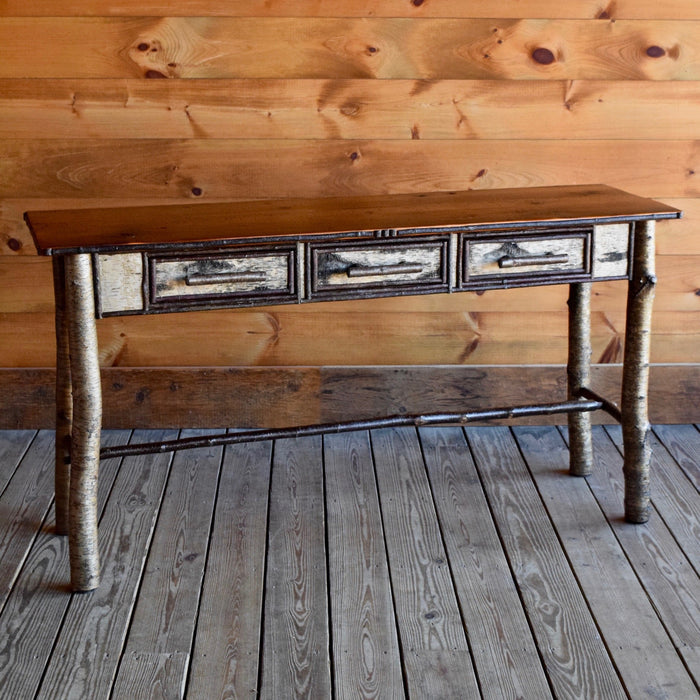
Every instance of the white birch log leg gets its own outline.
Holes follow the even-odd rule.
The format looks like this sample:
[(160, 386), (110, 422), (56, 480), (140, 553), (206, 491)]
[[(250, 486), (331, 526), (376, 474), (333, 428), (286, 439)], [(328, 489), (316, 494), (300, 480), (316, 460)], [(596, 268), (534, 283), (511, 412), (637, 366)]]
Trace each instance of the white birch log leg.
[(68, 333), (65, 314), (65, 278), (64, 261), (61, 256), (53, 256), (56, 340), (56, 378), (55, 471), (55, 517), (57, 534), (68, 535), (69, 525), (68, 521), (70, 477), (70, 446), (72, 427), (72, 398)]
[[(575, 283), (570, 285), (569, 304), (569, 346), (567, 370), (568, 399), (576, 399), (580, 389), (590, 387), (590, 361), (592, 353), (590, 335), (590, 309), (591, 287), (590, 283)], [(592, 473), (592, 446), (590, 413), (569, 413), (568, 419), (570, 454), (570, 475), (586, 476)]]
[(625, 519), (629, 522), (638, 523), (647, 522), (649, 515), (649, 472), (650, 460), (648, 406), (648, 384), (651, 326), (651, 314), (656, 282), (654, 254), (654, 241), (655, 221), (635, 223), (633, 269), (628, 291), (622, 390), (622, 424), (624, 451), (625, 502)]
[(91, 259), (87, 254), (66, 256), (66, 304), (70, 349), (70, 364), (73, 389), (73, 424), (71, 446), (71, 466), (69, 508), (69, 544), (72, 588), (77, 591), (89, 591), (99, 586), (99, 558), (97, 528), (97, 490), (99, 463), (101, 417), (101, 391), (96, 332)]

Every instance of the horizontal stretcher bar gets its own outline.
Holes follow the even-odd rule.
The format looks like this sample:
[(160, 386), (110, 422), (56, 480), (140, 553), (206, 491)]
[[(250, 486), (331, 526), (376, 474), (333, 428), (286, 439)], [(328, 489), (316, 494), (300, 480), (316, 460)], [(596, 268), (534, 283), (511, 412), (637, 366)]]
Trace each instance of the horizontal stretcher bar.
[[(105, 447), (100, 452), (101, 459), (148, 454), (163, 453), (181, 449), (188, 449), (317, 435), (325, 433), (337, 433), (393, 427), (417, 427), (454, 424), (461, 425), (477, 421), (515, 418), (563, 413), (588, 412), (603, 409), (619, 421), (619, 410), (607, 400), (597, 397), (555, 403), (479, 410), (463, 413), (433, 413), (422, 415), (397, 415), (372, 419), (271, 429), (258, 429), (244, 430), (233, 433), (177, 439), (168, 441)], [(582, 390), (589, 394), (594, 394), (586, 390)]]

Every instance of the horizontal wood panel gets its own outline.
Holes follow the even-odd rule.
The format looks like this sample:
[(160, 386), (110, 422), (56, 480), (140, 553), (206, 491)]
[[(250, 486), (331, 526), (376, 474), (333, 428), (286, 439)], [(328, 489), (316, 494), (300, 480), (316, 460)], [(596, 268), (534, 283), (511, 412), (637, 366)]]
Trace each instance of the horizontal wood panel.
[(690, 256), (700, 253), (700, 236), (698, 236), (698, 228), (700, 224), (700, 199), (664, 198), (664, 203), (677, 208), (683, 211), (682, 218), (673, 222), (673, 227), (662, 226), (657, 228), (657, 255), (683, 255)]
[[(348, 420), (429, 410), (450, 411), (552, 401), (565, 396), (565, 367), (401, 367), (244, 368), (144, 369), (109, 368), (102, 371), (105, 428), (187, 426), (207, 428), (226, 427), (275, 427)], [(5, 411), (0, 412), (0, 429), (50, 428), (54, 426), (54, 371), (49, 369), (0, 369), (0, 392), (7, 398)], [(652, 365), (650, 373), (650, 418), (655, 423), (700, 422), (700, 365)], [(621, 373), (620, 365), (597, 365), (592, 368), (592, 386), (602, 394), (617, 402)], [(538, 424), (564, 421), (560, 415), (527, 420)], [(598, 411), (591, 416), (594, 422), (611, 420)]]
[[(438, 295), (377, 299), (371, 302), (371, 309), (399, 313), (411, 311), (457, 311), (466, 309), (476, 311), (527, 311), (536, 308), (542, 311), (562, 310), (569, 290), (565, 285), (446, 295)], [(0, 313), (35, 312), (53, 311), (53, 284), (50, 258), (34, 256), (0, 256)], [(657, 275), (659, 280), (654, 305), (655, 312), (676, 310), (683, 311), (700, 310), (700, 251), (695, 255), (677, 255), (657, 256)], [(595, 283), (592, 304), (594, 310), (604, 310), (608, 308), (625, 307), (626, 283), (618, 281)], [(345, 302), (340, 306), (335, 302), (320, 302), (308, 305), (285, 307), (284, 312), (306, 314), (335, 312), (339, 317), (347, 310), (366, 308), (365, 301)], [(263, 311), (275, 311), (272, 306)]]
[[(89, 199), (71, 197), (59, 198), (38, 198), (0, 199), (0, 255), (19, 256), (34, 256), (36, 252), (30, 233), (22, 218), (24, 211), (73, 209), (82, 207), (151, 206), (170, 204), (173, 200), (160, 198), (119, 198)], [(700, 199), (692, 198), (659, 197), (652, 193), (652, 197), (682, 211), (684, 216), (679, 220), (657, 223), (657, 255), (691, 256), (700, 254), (700, 239), (697, 235), (697, 229), (700, 224)], [(232, 201), (233, 197), (225, 199), (208, 197), (188, 200), (193, 203)]]
[(497, 149), (490, 141), (342, 141), (189, 139), (185, 140), (8, 140), (0, 140), (0, 197), (24, 197), (29, 191), (48, 197), (119, 198), (132, 197), (164, 197), (183, 200), (220, 198), (294, 197), (373, 194), (426, 191), (480, 189), (602, 182), (644, 196), (671, 197), (700, 197), (700, 150), (696, 141), (646, 141), (643, 148), (635, 141), (547, 141), (541, 140), (501, 141)]
[(700, 8), (695, 0), (670, 0), (660, 4), (657, 0), (570, 0), (555, 2), (551, 0), (495, 0), (488, 2), (481, 0), (383, 0), (295, 0), (229, 0), (223, 3), (218, 0), (121, 0), (115, 2), (104, 0), (64, 0), (57, 6), (42, 0), (5, 0), (0, 10), (0, 16), (207, 16), (235, 16), (239, 17), (260, 16), (279, 17), (284, 16), (373, 17), (446, 17), (481, 18), (502, 17), (592, 19), (700, 19)]
[[(566, 0), (422, 0), (250, 0), (173, 2), (69, 0), (61, 3), (8, 0), (0, 8), (0, 256), (0, 353), (22, 362), (29, 357), (52, 357), (52, 289), (48, 262), (32, 260), (34, 249), (21, 215), (25, 210), (216, 201), (257, 197), (335, 195), (605, 182), (683, 209), (684, 219), (658, 225), (654, 352), (681, 362), (698, 356), (692, 329), (700, 302), (700, 189), (697, 184), (700, 94), (700, 4), (695, 0)], [(526, 336), (524, 353), (538, 363), (562, 353), (565, 338), (556, 330), (551, 348), (545, 336), (561, 322), (567, 288), (546, 287), (506, 292), (373, 300), (369, 337), (358, 320), (367, 307), (361, 302), (269, 308), (235, 314), (232, 333), (244, 339), (216, 338), (208, 351), (214, 362), (295, 362), (309, 354), (320, 364), (339, 353), (333, 342), (354, 346), (355, 338), (377, 337), (376, 353), (405, 358), (415, 344), (415, 359), (447, 357), (447, 361), (521, 361), (510, 331), (519, 312), (559, 314), (538, 337)], [(593, 308), (597, 315), (594, 357), (610, 361), (620, 355), (619, 313), (624, 307), (625, 283), (601, 283), (594, 287)], [(126, 336), (111, 334), (103, 345), (105, 361), (128, 362), (147, 346), (149, 334), (125, 319)], [(175, 361), (184, 346), (181, 333), (199, 333), (200, 320), (176, 330), (174, 317), (166, 322)], [(475, 349), (466, 342), (467, 309), (484, 323)], [(282, 312), (282, 332), (270, 334), (269, 319)], [(395, 337), (376, 329), (383, 314)], [(164, 340), (153, 345), (169, 353)]]
[[(111, 318), (98, 323), (101, 364), (125, 366), (181, 366), (373, 364), (513, 364), (561, 363), (567, 359), (567, 313), (513, 312), (413, 311), (402, 314), (361, 310), (307, 314), (285, 312), (285, 307), (277, 307), (274, 311), (204, 312), (198, 314)], [(54, 361), (53, 314), (28, 314), (0, 314), (0, 337), (10, 340), (0, 345), (0, 367), (50, 367)], [(654, 315), (652, 327), (652, 362), (700, 362), (700, 312), (675, 312)], [(592, 314), (593, 361), (607, 363), (621, 361), (624, 309)]]
[[(592, 20), (354, 18), (154, 17), (10, 17), (0, 20), (0, 78), (127, 78), (131, 77), (184, 78), (373, 78), (626, 79), (700, 79), (700, 35), (694, 22), (667, 20), (624, 20), (609, 22)], [(41, 51), (36, 51), (36, 36), (42, 37)]]
[(0, 79), (0, 138), (45, 138), (48, 133), (52, 139), (179, 138), (400, 139), (471, 139), (624, 139), (696, 139), (700, 120), (700, 81), (548, 81), (456, 80), (416, 81), (247, 79), (179, 81), (167, 84), (146, 79), (103, 80)]

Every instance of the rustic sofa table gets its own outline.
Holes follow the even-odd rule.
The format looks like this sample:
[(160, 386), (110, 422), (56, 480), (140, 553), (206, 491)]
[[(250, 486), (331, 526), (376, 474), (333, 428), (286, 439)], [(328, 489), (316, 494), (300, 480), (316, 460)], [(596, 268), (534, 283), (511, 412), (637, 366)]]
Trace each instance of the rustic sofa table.
[[(654, 220), (680, 217), (677, 209), (605, 186), (597, 185), (418, 194), (30, 212), (24, 215), (40, 254), (53, 255), (56, 308), (57, 361), (56, 432), (56, 519), (58, 533), (68, 533), (73, 590), (88, 591), (99, 585), (96, 496), (100, 457), (160, 452), (179, 448), (394, 425), (422, 425), (563, 412), (569, 414), (571, 474), (590, 474), (592, 459), (589, 411), (603, 409), (622, 422), (624, 445), (625, 513), (628, 522), (645, 522), (649, 507), (649, 466), (647, 394), (651, 303), (654, 291)], [(564, 402), (450, 414), (403, 415), (351, 423), (254, 430), (202, 438), (100, 449), (101, 393), (95, 320), (104, 316), (138, 314), (388, 296), (469, 291), (550, 284), (569, 284), (568, 398)], [(629, 280), (621, 407), (595, 394), (589, 386), (591, 282), (612, 279)]]

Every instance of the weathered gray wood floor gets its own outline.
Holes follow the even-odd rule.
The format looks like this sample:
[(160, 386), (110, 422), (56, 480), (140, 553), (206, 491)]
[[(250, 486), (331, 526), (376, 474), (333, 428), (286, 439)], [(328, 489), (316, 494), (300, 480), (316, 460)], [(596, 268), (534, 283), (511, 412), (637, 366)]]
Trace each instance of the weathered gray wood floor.
[[(0, 695), (5, 700), (88, 698), (181, 698), (210, 700), (259, 696), (266, 698), (596, 698), (697, 698), (700, 676), (700, 431), (695, 425), (655, 428), (652, 520), (642, 527), (622, 522), (620, 437), (618, 429), (595, 428), (596, 471), (589, 479), (568, 477), (565, 434), (552, 427), (384, 430), (106, 461), (102, 465), (100, 501), (104, 583), (96, 593), (73, 595), (67, 592), (67, 546), (53, 531), (51, 433), (1, 432), (0, 445)], [(173, 436), (172, 432), (109, 433), (104, 438), (111, 443)]]

